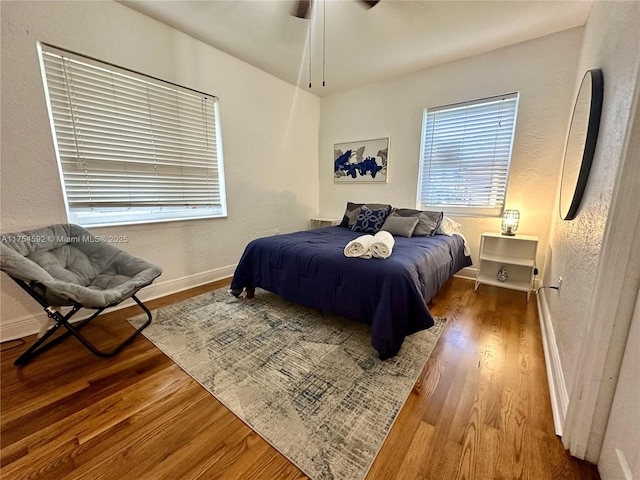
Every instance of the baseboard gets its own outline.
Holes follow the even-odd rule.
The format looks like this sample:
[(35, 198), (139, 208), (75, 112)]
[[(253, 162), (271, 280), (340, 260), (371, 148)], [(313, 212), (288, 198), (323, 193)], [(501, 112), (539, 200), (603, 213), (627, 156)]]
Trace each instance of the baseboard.
[(552, 324), (545, 291), (541, 290), (537, 296), (537, 304), (541, 330), (545, 360), (555, 431), (558, 436), (562, 436), (562, 432), (566, 415), (569, 399), (556, 341)]
[(473, 280), (475, 280), (477, 275), (477, 269), (474, 267), (465, 267), (458, 271), (454, 276), (457, 277)]
[[(232, 265), (210, 270), (192, 275), (166, 281), (154, 283), (140, 291), (139, 298), (144, 301), (152, 300), (158, 298), (183, 291), (226, 278), (232, 277), (237, 265)], [(135, 304), (132, 300), (123, 303), (123, 307)]]
[[(154, 283), (140, 291), (137, 298), (145, 302), (196, 287), (232, 276), (237, 265), (231, 265), (210, 270), (192, 275)], [(0, 341), (3, 342), (20, 338), (38, 333), (49, 320), (47, 315), (43, 312), (35, 315), (28, 315), (0, 324)], [(112, 311), (135, 305), (134, 301), (130, 299), (109, 310)], [(80, 321), (90, 315), (74, 317), (74, 321)]]

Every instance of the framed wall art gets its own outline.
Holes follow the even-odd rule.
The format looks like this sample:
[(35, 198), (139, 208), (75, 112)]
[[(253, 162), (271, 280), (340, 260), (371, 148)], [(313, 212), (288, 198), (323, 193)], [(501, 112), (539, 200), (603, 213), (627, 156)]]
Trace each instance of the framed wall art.
[(388, 179), (388, 167), (389, 137), (377, 139), (335, 144), (334, 147), (334, 183), (386, 183)]

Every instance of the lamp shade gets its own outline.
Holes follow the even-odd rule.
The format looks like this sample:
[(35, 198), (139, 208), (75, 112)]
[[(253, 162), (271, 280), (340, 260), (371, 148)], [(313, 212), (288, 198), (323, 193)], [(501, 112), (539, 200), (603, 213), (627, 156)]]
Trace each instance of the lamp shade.
[(502, 234), (505, 235), (513, 236), (517, 230), (519, 225), (520, 217), (519, 210), (505, 210), (503, 214), (501, 226)]

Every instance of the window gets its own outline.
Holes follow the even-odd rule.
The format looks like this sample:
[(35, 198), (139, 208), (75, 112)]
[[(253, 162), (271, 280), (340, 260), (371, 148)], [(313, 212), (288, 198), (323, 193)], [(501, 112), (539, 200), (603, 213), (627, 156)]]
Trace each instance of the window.
[(513, 141), (519, 93), (505, 95), (457, 104), (425, 109), (423, 119), (423, 129), (420, 172), (418, 184), (418, 208), (444, 211), (451, 214), (500, 216), (504, 206)]
[(226, 202), (217, 98), (56, 48), (41, 44), (39, 48), (45, 88), (69, 221), (85, 226), (98, 226), (226, 216)]

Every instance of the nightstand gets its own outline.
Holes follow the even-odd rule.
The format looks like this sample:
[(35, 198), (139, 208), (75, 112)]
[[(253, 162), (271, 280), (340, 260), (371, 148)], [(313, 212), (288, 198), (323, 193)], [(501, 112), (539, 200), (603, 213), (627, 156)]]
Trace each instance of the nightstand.
[(492, 233), (484, 232), (481, 237), (479, 257), (479, 262), (475, 284), (475, 290), (482, 284), (491, 285), (526, 292), (527, 303), (534, 285), (534, 271), (536, 267), (536, 257), (538, 242), (538, 236), (520, 235), (509, 236), (498, 233)]
[(310, 224), (312, 229), (330, 226), (338, 225), (341, 221), (340, 219), (332, 218), (320, 217), (310, 218)]

